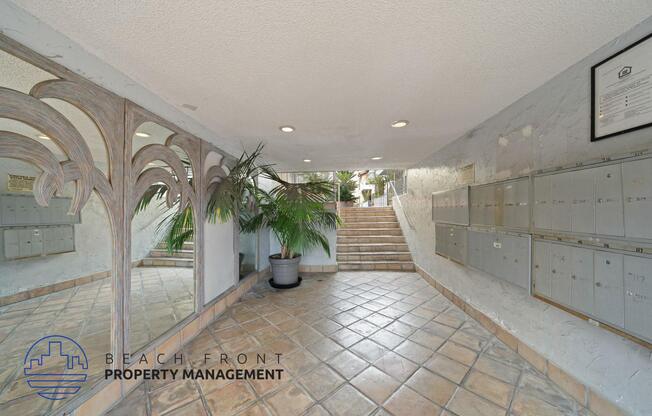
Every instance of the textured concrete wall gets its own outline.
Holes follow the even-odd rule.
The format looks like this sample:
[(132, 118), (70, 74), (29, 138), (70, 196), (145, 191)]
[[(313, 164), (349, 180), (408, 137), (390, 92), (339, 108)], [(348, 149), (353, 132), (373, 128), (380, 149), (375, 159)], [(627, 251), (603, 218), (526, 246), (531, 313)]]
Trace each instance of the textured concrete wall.
[(481, 273), (464, 268), (434, 255), (435, 228), (431, 218), (431, 192), (454, 188), (459, 182), (457, 169), (474, 162), (476, 184), (529, 173), (537, 169), (563, 165), (610, 155), (652, 148), (652, 129), (641, 130), (594, 143), (589, 140), (590, 116), (590, 67), (626, 46), (652, 32), (652, 17), (630, 31), (601, 48), (453, 142), (437, 151), (408, 171), (408, 194), (401, 198), (406, 211), (399, 216), (416, 263), (454, 292), (491, 316), (533, 348), (614, 402), (635, 414), (652, 414), (652, 357), (649, 350), (589, 324), (529, 296), (524, 290)]

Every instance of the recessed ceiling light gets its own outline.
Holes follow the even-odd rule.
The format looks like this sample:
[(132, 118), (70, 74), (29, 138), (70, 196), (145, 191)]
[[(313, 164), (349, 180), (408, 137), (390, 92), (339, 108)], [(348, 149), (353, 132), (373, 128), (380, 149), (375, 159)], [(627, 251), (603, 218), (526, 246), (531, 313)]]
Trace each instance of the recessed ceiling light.
[(391, 126), (394, 128), (401, 128), (406, 126), (410, 123), (406, 120), (399, 120), (392, 122)]
[(279, 127), (279, 128), (282, 132), (289, 133), (294, 131), (295, 129), (294, 127), (289, 125)]
[(380, 156), (376, 156), (371, 158), (373, 160), (380, 160), (383, 158)]
[(44, 140), (51, 140), (48, 136), (44, 135), (40, 134), (42, 135), (38, 135), (37, 138)]
[(311, 159), (304, 159), (303, 161), (306, 163), (310, 163), (311, 161)]
[(150, 134), (143, 132), (136, 132), (135, 134), (136, 136), (145, 138), (150, 137)]

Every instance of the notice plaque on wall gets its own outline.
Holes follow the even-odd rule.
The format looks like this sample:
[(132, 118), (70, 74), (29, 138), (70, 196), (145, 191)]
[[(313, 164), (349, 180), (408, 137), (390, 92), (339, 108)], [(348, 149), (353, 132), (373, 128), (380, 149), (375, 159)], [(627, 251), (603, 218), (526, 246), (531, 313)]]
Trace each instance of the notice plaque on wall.
[(7, 190), (11, 192), (29, 192), (33, 190), (34, 180), (35, 182), (35, 177), (30, 176), (16, 175), (8, 174)]
[(459, 184), (473, 184), (475, 180), (475, 174), (474, 165), (472, 162), (471, 164), (461, 167), (458, 172), (458, 180)]
[(643, 128), (652, 126), (652, 33), (644, 38), (602, 61), (591, 68), (591, 141), (595, 141)]

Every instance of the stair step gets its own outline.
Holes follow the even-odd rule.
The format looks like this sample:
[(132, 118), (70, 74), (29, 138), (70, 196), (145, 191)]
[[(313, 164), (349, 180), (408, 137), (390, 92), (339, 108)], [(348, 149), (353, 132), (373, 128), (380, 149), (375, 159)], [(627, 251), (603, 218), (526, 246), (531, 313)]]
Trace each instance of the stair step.
[(363, 216), (343, 216), (343, 223), (364, 222), (397, 222), (397, 218), (393, 215), (376, 215), (372, 216), (367, 215)]
[(397, 261), (405, 261), (412, 262), (411, 254), (408, 252), (357, 252), (353, 253), (337, 253), (337, 261), (342, 263), (361, 261), (386, 261), (390, 262)]
[(376, 235), (388, 235), (401, 236), (403, 231), (399, 228), (340, 228), (337, 232), (337, 236), (353, 236)]
[(337, 255), (338, 267), (340, 271), (365, 270), (380, 270), (415, 271), (415, 267), (399, 223), (392, 207), (381, 207), (377, 208), (344, 208), (339, 211), (344, 222), (337, 232)]
[(179, 267), (190, 268), (194, 267), (194, 263), (193, 259), (178, 258), (168, 257), (148, 257), (141, 260), (141, 267)]
[(397, 244), (389, 243), (391, 244), (377, 243), (361, 243), (349, 244), (337, 243), (337, 253), (375, 252), (409, 252), (408, 244)]
[(194, 258), (194, 250), (182, 250), (171, 253), (168, 252), (167, 249), (155, 249), (150, 252), (150, 257), (155, 257), (160, 258), (158, 257), (180, 258)]
[[(185, 242), (182, 248), (182, 250), (194, 250), (194, 242)], [(166, 246), (165, 242), (160, 242), (156, 247), (156, 249), (165, 250), (167, 249), (167, 244)]]
[(389, 243), (387, 244), (405, 243), (405, 238), (401, 235), (374, 235), (352, 236), (344, 236), (338, 235), (337, 239), (337, 243), (347, 244), (356, 243)]
[(369, 207), (365, 208), (355, 207), (344, 207), (339, 210), (344, 213), (354, 213), (377, 212), (394, 212), (394, 209), (391, 207)]
[(344, 222), (340, 228), (355, 229), (381, 228), (393, 228), (400, 229), (400, 224), (396, 221), (392, 222), (372, 221), (368, 221), (364, 222), (350, 222), (348, 223)]
[(341, 271), (364, 270), (385, 270), (408, 271), (415, 271), (414, 263), (410, 262), (405, 262), (397, 261), (399, 262), (371, 261), (362, 261), (360, 262), (350, 262), (338, 263), (338, 269)]
[(340, 212), (341, 215), (352, 216), (363, 216), (367, 215), (371, 216), (378, 215), (395, 215), (394, 211), (390, 209), (391, 210), (361, 210), (349, 211), (345, 210), (341, 211)]

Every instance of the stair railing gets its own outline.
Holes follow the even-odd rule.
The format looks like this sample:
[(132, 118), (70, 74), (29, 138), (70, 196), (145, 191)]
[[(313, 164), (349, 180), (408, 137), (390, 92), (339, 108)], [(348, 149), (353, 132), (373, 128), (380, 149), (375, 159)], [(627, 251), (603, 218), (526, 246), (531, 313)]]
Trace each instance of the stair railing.
[(410, 229), (414, 230), (415, 228), (408, 214), (404, 208), (401, 201), (401, 195), (398, 194), (394, 185), (394, 181), (389, 181), (389, 186), (391, 189), (394, 195), (396, 195), (396, 199), (398, 202), (399, 207), (408, 224), (410, 228)]

